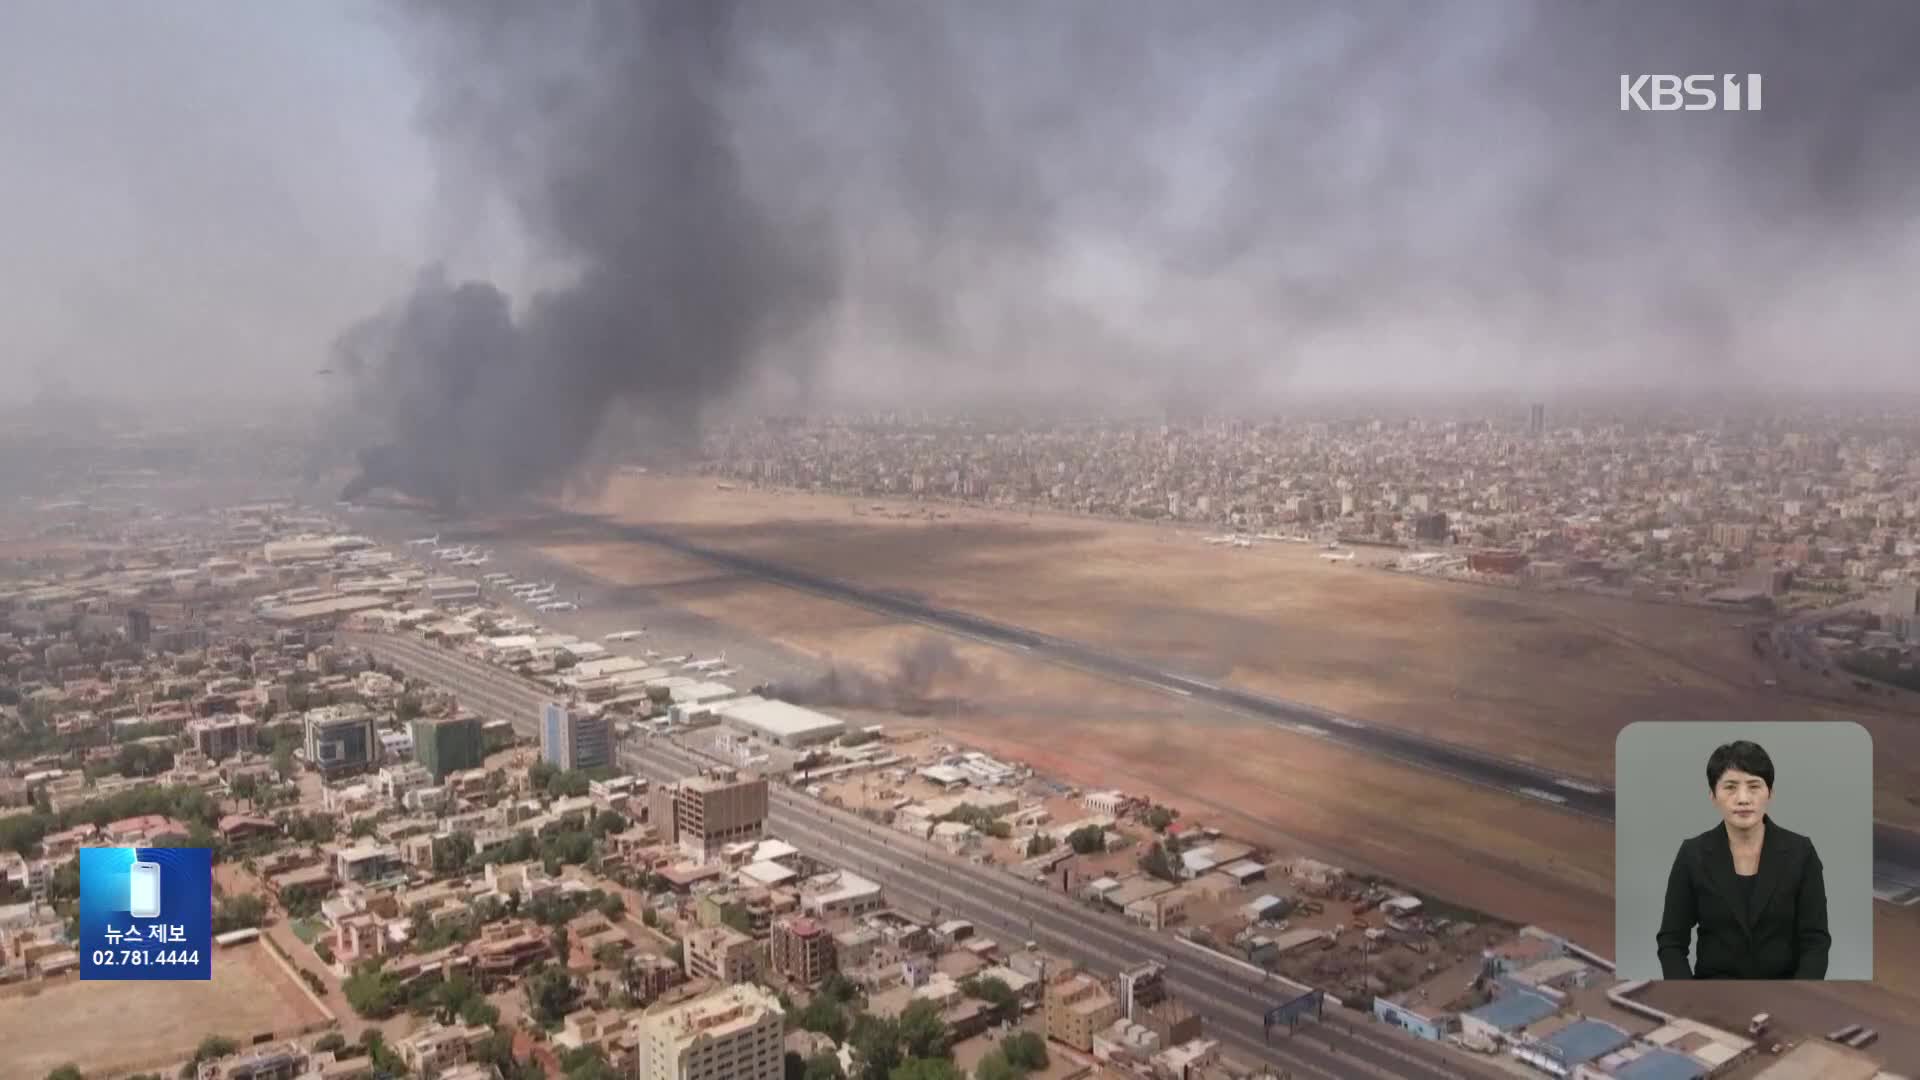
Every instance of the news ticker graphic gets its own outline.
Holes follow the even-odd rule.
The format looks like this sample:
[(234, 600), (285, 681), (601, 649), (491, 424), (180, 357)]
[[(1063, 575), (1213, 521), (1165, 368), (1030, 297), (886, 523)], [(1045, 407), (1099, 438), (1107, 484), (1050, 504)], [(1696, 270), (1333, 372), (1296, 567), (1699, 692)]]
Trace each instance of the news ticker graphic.
[(210, 850), (203, 848), (83, 848), (80, 852), (80, 908), (79, 951), (81, 980), (210, 980), (213, 938), (211, 931), (212, 887)]

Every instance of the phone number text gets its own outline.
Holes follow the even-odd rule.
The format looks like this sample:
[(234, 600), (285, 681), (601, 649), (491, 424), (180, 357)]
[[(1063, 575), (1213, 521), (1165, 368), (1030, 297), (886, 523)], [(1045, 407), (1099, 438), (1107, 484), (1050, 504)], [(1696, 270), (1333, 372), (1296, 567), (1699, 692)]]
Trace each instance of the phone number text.
[(92, 951), (91, 963), (96, 966), (130, 966), (195, 965), (199, 963), (198, 950), (157, 950), (127, 949), (113, 950), (104, 949)]

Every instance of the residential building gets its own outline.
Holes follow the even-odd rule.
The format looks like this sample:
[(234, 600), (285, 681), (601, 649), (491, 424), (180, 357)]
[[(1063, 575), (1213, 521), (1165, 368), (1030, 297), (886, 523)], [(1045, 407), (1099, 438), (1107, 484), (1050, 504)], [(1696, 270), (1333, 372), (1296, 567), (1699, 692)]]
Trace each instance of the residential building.
[(293, 1080), (307, 1072), (308, 1054), (297, 1042), (289, 1042), (253, 1047), (214, 1060), (201, 1062), (195, 1072), (196, 1080)]
[(689, 932), (683, 939), (683, 957), (688, 978), (703, 978), (730, 983), (750, 981), (758, 970), (755, 953), (755, 939), (730, 927), (716, 926)]
[(373, 716), (365, 707), (357, 705), (334, 705), (310, 710), (305, 715), (305, 755), (308, 764), (329, 776), (363, 771), (373, 765), (377, 744)]
[(436, 784), (443, 781), (450, 772), (483, 767), (485, 756), (483, 721), (476, 715), (450, 717), (416, 717), (411, 723), (415, 761), (429, 773)]
[(847, 871), (840, 870), (817, 876), (804, 882), (801, 889), (801, 907), (804, 912), (827, 920), (841, 915), (854, 916), (878, 910), (883, 906), (882, 887), (877, 883)]
[(650, 815), (664, 842), (676, 843), (691, 857), (703, 860), (713, 859), (728, 845), (762, 839), (768, 812), (768, 789), (766, 779), (716, 767), (699, 775), (656, 788), (650, 798)]
[(432, 1078), (471, 1060), (472, 1052), (490, 1033), (490, 1029), (483, 1026), (449, 1025), (434, 1023), (396, 1042), (396, 1049), (411, 1071), (424, 1078)]
[(397, 849), (388, 845), (360, 844), (337, 851), (335, 859), (335, 875), (340, 883), (362, 883), (384, 879), (404, 869), (404, 863)]
[(804, 985), (815, 985), (835, 969), (834, 937), (822, 922), (803, 916), (790, 916), (773, 921), (770, 941), (771, 967), (789, 980)]
[(506, 919), (482, 927), (479, 938), (467, 944), (466, 953), (472, 958), (475, 975), (485, 978), (496, 978), (514, 975), (545, 959), (551, 952), (550, 935), (540, 926), (528, 919)]
[(568, 770), (600, 768), (615, 764), (614, 732), (611, 719), (592, 710), (577, 707), (573, 708), (550, 702), (544, 707), (540, 731), (540, 753), (542, 761), (557, 768)]
[(1048, 983), (1044, 1000), (1047, 1037), (1085, 1053), (1091, 1053), (1094, 1033), (1104, 1030), (1120, 1017), (1120, 1005), (1101, 981), (1084, 972), (1068, 968)]
[(638, 1080), (784, 1080), (783, 1013), (773, 992), (752, 984), (734, 984), (679, 1004), (654, 1006), (639, 1022)]
[(1135, 1023), (1141, 1023), (1146, 1010), (1166, 998), (1165, 971), (1163, 965), (1154, 961), (1146, 961), (1121, 972), (1117, 981), (1122, 1016)]
[(195, 719), (189, 722), (186, 729), (194, 748), (209, 760), (216, 761), (238, 754), (254, 752), (257, 748), (258, 721), (241, 713)]

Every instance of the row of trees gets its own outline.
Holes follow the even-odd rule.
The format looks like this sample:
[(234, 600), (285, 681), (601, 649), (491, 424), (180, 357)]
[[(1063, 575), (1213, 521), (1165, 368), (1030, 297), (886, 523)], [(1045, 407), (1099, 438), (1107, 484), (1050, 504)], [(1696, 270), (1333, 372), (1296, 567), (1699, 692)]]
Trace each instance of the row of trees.
[[(928, 1001), (914, 1001), (894, 1019), (881, 1018), (865, 1012), (857, 987), (838, 973), (828, 976), (805, 1006), (787, 1011), (789, 1027), (815, 1032), (851, 1046), (862, 1068), (858, 1080), (961, 1080), (961, 1075), (947, 1055), (950, 1034), (937, 1005)], [(1018, 1080), (1030, 1070), (1046, 1067), (1045, 1041), (1029, 1032), (1008, 1038), (988, 1056), (975, 1075), (992, 1080)], [(992, 1006), (1002, 1018), (1018, 1015), (1018, 996), (1002, 981), (991, 978), (971, 978), (961, 984), (967, 994)], [(837, 1080), (842, 1074), (838, 1060), (831, 1054), (808, 1059), (791, 1053), (786, 1058), (786, 1080)]]

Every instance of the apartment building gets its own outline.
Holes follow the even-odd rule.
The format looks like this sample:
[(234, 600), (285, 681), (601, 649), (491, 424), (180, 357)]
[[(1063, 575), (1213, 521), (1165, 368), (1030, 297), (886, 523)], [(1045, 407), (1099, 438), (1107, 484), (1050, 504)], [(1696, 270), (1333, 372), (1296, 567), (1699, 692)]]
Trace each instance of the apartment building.
[(397, 1051), (412, 1072), (423, 1078), (432, 1078), (469, 1061), (475, 1048), (489, 1036), (490, 1029), (482, 1026), (450, 1025), (436, 1023), (407, 1036), (396, 1044)]
[(1044, 1000), (1046, 1031), (1049, 1038), (1085, 1053), (1091, 1053), (1094, 1035), (1110, 1026), (1120, 1015), (1120, 1005), (1101, 981), (1086, 973), (1069, 968), (1048, 983)]
[(703, 978), (730, 983), (750, 981), (758, 969), (754, 938), (730, 927), (716, 926), (690, 932), (683, 938), (683, 957), (689, 979)]
[(196, 719), (188, 723), (187, 730), (195, 749), (212, 762), (242, 753), (251, 753), (257, 749), (258, 722), (253, 718), (240, 713)]
[(789, 916), (773, 922), (770, 943), (772, 968), (793, 982), (810, 986), (818, 983), (835, 969), (835, 940), (825, 925), (814, 919), (802, 916)]
[(783, 1013), (773, 992), (752, 984), (734, 984), (681, 1003), (655, 1006), (639, 1022), (638, 1076), (640, 1080), (784, 1080)]
[(562, 770), (583, 770), (613, 765), (615, 761), (615, 742), (612, 720), (594, 710), (577, 707), (571, 708), (555, 703), (548, 703), (543, 710), (540, 728), (540, 760)]
[(655, 789), (650, 798), (651, 822), (660, 832), (663, 843), (677, 843), (689, 856), (705, 861), (718, 857), (726, 845), (763, 839), (769, 803), (767, 780), (726, 768), (713, 768), (697, 776)]

